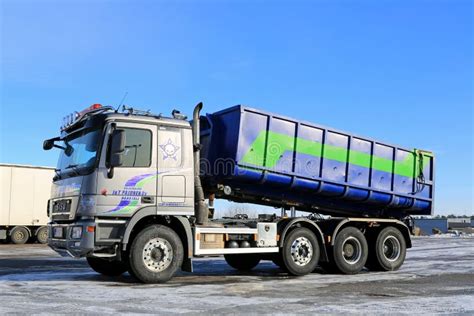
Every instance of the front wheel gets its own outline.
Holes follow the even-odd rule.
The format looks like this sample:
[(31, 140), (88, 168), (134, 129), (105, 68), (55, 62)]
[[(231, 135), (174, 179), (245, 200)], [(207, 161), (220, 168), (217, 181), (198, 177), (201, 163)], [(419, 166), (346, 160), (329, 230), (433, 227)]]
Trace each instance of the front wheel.
[(369, 270), (376, 271), (394, 271), (399, 269), (405, 260), (406, 254), (406, 243), (401, 231), (394, 227), (385, 227), (378, 235), (375, 241), (375, 243), (371, 244), (371, 248), (369, 252), (369, 256), (366, 265)]
[(184, 252), (182, 243), (178, 235), (171, 228), (161, 225), (151, 225), (146, 228), (137, 234), (131, 245), (129, 259), (131, 274), (144, 283), (162, 283), (167, 281), (173, 277), (182, 264), (184, 256)]
[(92, 257), (86, 257), (87, 261), (90, 267), (96, 272), (106, 276), (115, 277), (120, 275), (127, 271), (127, 266), (124, 262), (118, 261), (110, 261), (102, 258)]
[(288, 272), (293, 275), (299, 276), (311, 273), (316, 267), (318, 263), (320, 255), (320, 249), (318, 241), (315, 235), (307, 228), (299, 227), (301, 228), (296, 228), (290, 231), (285, 239), (281, 251), (283, 264)]

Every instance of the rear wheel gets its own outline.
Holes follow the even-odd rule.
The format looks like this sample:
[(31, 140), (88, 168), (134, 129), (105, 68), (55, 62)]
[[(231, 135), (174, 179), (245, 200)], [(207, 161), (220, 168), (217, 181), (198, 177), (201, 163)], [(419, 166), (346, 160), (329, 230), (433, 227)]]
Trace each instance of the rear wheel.
[(286, 237), (281, 251), (283, 264), (286, 269), (290, 274), (298, 276), (305, 275), (312, 272), (316, 267), (318, 263), (320, 255), (320, 249), (318, 241), (315, 235), (307, 228), (299, 227), (290, 231)]
[(48, 230), (46, 226), (42, 226), (44, 227), (40, 227), (36, 233), (36, 238), (38, 242), (42, 244), (46, 244), (48, 240)]
[(227, 263), (232, 267), (240, 271), (248, 271), (252, 269), (258, 265), (260, 261), (261, 260), (259, 256), (254, 254), (226, 254), (228, 255), (224, 255), (224, 257)]
[(28, 241), (29, 237), (30, 237), (29, 232), (25, 227), (21, 226), (17, 226), (13, 228), (10, 234), (11, 242), (15, 244), (24, 244)]
[(151, 225), (146, 228), (137, 234), (131, 245), (129, 258), (131, 273), (136, 278), (145, 283), (160, 283), (165, 282), (173, 277), (182, 264), (184, 256), (184, 252), (182, 243), (178, 235), (171, 228), (161, 225)]
[(346, 227), (337, 234), (332, 251), (334, 265), (330, 267), (333, 268), (339, 272), (345, 274), (356, 274), (362, 270), (367, 260), (368, 254), (368, 247), (366, 239), (363, 233), (358, 229), (354, 227)]
[(391, 271), (398, 270), (404, 262), (406, 255), (406, 243), (401, 231), (394, 227), (386, 227), (379, 233), (377, 237), (371, 245), (367, 262), (366, 267), (373, 271)]
[(127, 271), (127, 266), (124, 262), (118, 261), (110, 261), (102, 258), (92, 257), (87, 257), (87, 261), (89, 265), (94, 271), (103, 275), (113, 277), (118, 276), (122, 274)]

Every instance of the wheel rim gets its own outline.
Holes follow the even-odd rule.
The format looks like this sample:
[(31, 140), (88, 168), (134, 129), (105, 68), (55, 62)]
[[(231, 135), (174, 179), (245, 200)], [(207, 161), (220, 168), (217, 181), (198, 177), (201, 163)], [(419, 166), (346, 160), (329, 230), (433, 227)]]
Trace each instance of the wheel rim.
[(39, 232), (38, 236), (39, 240), (43, 241), (47, 241), (48, 235), (48, 234), (47, 230), (43, 230)]
[(397, 260), (400, 256), (401, 252), (401, 248), (400, 241), (394, 236), (388, 236), (384, 239), (383, 244), (383, 253), (385, 257), (387, 260), (392, 262)]
[(20, 231), (16, 231), (14, 234), (14, 236), (15, 240), (20, 241), (24, 239), (25, 237), (25, 235), (23, 231), (19, 230)]
[(148, 241), (144, 247), (142, 256), (145, 267), (149, 270), (153, 272), (161, 272), (167, 269), (170, 265), (172, 261), (173, 257), (173, 250), (171, 244), (166, 240), (162, 238), (155, 238)]
[(292, 244), (291, 247), (291, 256), (293, 260), (296, 264), (300, 266), (304, 266), (308, 264), (311, 260), (313, 257), (313, 247), (311, 243), (308, 238), (302, 237), (298, 237), (300, 238), (295, 239)]
[(356, 238), (352, 236), (346, 238), (342, 244), (342, 256), (345, 262), (352, 265), (358, 263), (360, 259), (362, 256), (362, 247), (360, 241)]

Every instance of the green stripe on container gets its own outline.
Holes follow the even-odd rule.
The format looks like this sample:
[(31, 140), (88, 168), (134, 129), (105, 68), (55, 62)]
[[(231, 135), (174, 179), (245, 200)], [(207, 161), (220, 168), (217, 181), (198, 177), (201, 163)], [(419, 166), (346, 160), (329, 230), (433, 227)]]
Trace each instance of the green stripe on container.
[[(404, 160), (400, 161), (395, 161), (388, 159), (353, 150), (348, 150), (344, 148), (305, 139), (301, 138), (296, 138), (296, 148), (294, 148), (295, 138), (284, 134), (268, 131), (261, 131), (239, 163), (269, 168), (274, 168), (285, 152), (289, 151), (316, 157), (328, 159), (345, 163), (349, 160), (349, 164), (370, 168), (371, 157), (373, 158), (372, 169), (386, 172), (412, 178), (418, 177), (419, 171), (414, 172), (415, 164), (416, 151), (408, 153)], [(423, 163), (427, 163), (429, 158), (423, 154)]]

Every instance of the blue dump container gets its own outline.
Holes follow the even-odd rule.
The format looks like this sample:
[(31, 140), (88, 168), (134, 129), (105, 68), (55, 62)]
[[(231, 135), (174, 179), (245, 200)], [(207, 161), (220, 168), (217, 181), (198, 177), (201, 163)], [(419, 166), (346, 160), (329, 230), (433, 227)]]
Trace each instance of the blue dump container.
[(239, 105), (206, 116), (201, 118), (201, 172), (204, 185), (208, 192), (213, 192), (218, 185), (231, 186), (232, 193), (227, 195), (217, 190), (218, 197), (236, 201), (283, 207), (295, 206), (299, 210), (332, 215), (359, 216), (379, 216), (401, 218), (407, 215), (430, 215), (433, 209), (434, 183), (434, 157), (431, 152), (415, 149), (407, 149), (336, 130)]

